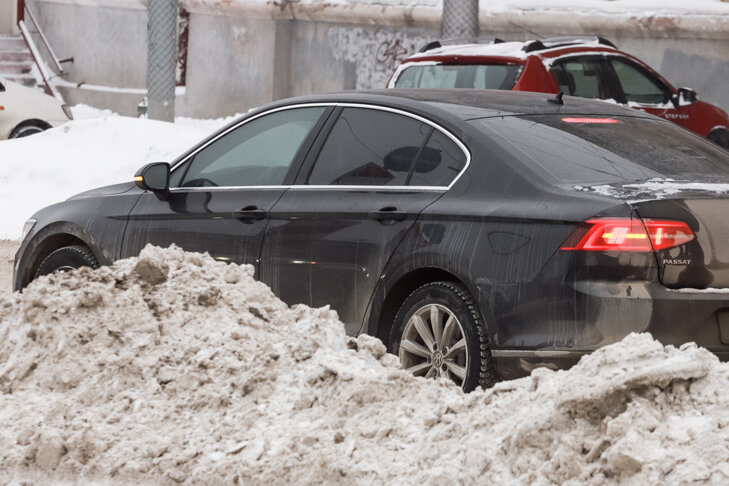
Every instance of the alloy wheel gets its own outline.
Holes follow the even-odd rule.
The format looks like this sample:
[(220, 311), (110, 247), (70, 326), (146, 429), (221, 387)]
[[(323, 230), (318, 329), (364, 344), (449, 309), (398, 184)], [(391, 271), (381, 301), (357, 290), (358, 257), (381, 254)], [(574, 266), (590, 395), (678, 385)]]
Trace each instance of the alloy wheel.
[(428, 378), (445, 377), (454, 381), (457, 385), (462, 386), (465, 379), (469, 361), (468, 351), (464, 331), (460, 322), (453, 312), (445, 306), (437, 304), (427, 304), (414, 312), (405, 326), (400, 344), (399, 353), (400, 360), (403, 368), (417, 376), (424, 376)]

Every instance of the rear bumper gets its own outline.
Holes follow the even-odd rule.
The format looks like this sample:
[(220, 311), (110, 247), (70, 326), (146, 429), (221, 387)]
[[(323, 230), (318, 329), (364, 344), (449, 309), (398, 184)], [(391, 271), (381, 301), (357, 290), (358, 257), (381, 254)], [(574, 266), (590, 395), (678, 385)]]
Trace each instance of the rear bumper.
[(553, 288), (548, 299), (537, 302), (525, 302), (515, 305), (516, 311), (510, 314), (511, 322), (500, 321), (497, 326), (503, 330), (494, 340), (493, 353), (499, 373), (505, 378), (524, 376), (537, 366), (544, 366), (554, 369), (568, 368), (579, 361), (580, 357), (601, 347), (619, 341), (632, 332), (646, 332), (665, 345), (679, 346), (691, 341), (715, 354), (723, 361), (729, 361), (729, 290), (672, 290), (654, 282), (605, 282), (581, 281), (567, 287)]

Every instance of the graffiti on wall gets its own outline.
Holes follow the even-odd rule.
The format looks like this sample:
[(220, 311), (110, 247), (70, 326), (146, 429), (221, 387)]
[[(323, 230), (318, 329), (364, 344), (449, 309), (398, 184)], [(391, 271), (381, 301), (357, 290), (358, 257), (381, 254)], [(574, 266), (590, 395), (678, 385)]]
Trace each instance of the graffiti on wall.
[(396, 68), (405, 58), (414, 53), (428, 42), (428, 38), (417, 36), (409, 36), (405, 33), (380, 30), (373, 32), (358, 28), (331, 27), (327, 32), (328, 42), (335, 59), (356, 64), (356, 73), (355, 89), (384, 88), (391, 75)]

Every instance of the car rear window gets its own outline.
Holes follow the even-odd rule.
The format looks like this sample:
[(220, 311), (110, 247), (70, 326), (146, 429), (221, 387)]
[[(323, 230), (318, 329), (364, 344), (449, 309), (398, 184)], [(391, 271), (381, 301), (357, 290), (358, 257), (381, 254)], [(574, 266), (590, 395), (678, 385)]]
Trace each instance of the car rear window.
[(616, 117), (576, 115), (556, 115), (529, 115), (479, 119), (471, 121), (496, 144), (544, 178), (557, 182), (586, 184), (632, 182), (658, 178), (684, 181), (729, 182), (729, 152), (702, 138), (670, 122), (629, 116)]
[(421, 88), (444, 89), (458, 88), (473, 89), (494, 89), (511, 90), (514, 86), (520, 71), (521, 65), (499, 64), (458, 65), (431, 64), (416, 64), (403, 69), (394, 83), (394, 88)]

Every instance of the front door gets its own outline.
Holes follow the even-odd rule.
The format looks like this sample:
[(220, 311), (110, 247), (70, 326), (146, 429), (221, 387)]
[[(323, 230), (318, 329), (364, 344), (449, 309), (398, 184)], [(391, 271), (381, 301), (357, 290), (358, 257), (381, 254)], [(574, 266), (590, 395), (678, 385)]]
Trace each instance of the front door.
[(691, 120), (692, 111), (688, 105), (674, 104), (672, 90), (659, 79), (643, 67), (629, 59), (613, 56), (608, 58), (622, 92), (621, 102), (626, 103), (631, 107), (671, 121), (689, 129), (696, 123)]
[(301, 162), (325, 117), (326, 107), (296, 107), (262, 114), (248, 119), (205, 144), (174, 168), (171, 178), (171, 188), (168, 197), (162, 198), (152, 192), (143, 194), (130, 214), (122, 251), (124, 257), (136, 255), (147, 243), (165, 247), (173, 243), (188, 251), (207, 252), (218, 260), (252, 264), (257, 268), (261, 244), (270, 210), (286, 190), (286, 185), (294, 179)]

